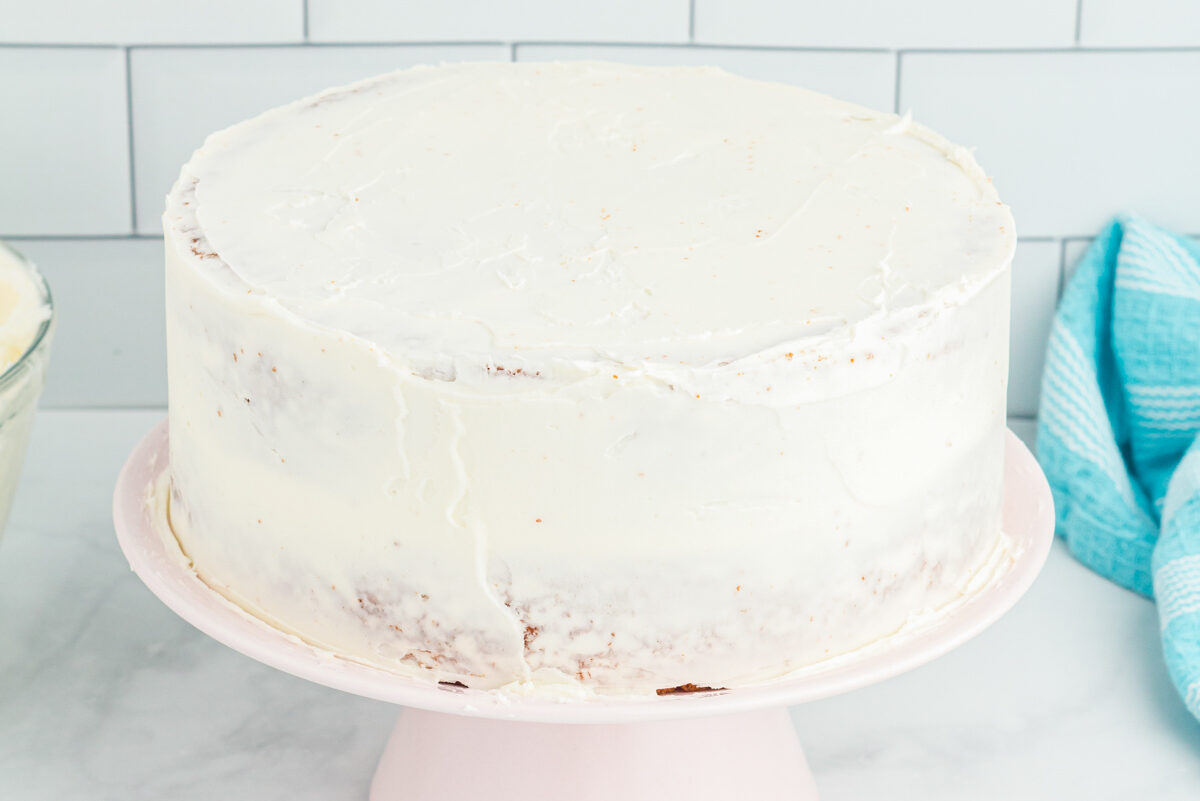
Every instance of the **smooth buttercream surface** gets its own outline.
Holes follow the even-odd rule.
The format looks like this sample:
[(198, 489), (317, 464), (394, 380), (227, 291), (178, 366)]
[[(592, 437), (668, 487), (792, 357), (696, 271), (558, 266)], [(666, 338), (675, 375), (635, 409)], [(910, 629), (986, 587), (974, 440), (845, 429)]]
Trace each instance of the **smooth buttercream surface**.
[(20, 257), (0, 243), (0, 373), (4, 372), (22, 356), (33, 342), (41, 325), (50, 316), (50, 309), (46, 301), (45, 289), (40, 279)]
[(672, 366), (710, 367), (824, 338), (860, 321), (927, 303), (949, 289), (991, 277), (1008, 262), (1015, 237), (1009, 213), (969, 153), (917, 124), (790, 86), (748, 80), (711, 68), (660, 69), (584, 62), (580, 64), (467, 64), (403, 71), (309, 98), (211, 136), (184, 171), (196, 181), (197, 221), (209, 248), (245, 283), (304, 319), (363, 338), (414, 368), (453, 374), (463, 361), (537, 370), (555, 358), (610, 361), (659, 372)]
[(321, 93), (213, 135), (184, 168), (165, 212), (172, 527), (202, 579), (247, 610), (332, 651), (370, 664), (481, 688), (548, 684), (636, 692), (683, 686), (736, 686), (769, 679), (865, 645), (962, 596), (999, 539), (1012, 221), (970, 154), (910, 121), (787, 86), (750, 81), (715, 70), (582, 63), (454, 65), (405, 71)]

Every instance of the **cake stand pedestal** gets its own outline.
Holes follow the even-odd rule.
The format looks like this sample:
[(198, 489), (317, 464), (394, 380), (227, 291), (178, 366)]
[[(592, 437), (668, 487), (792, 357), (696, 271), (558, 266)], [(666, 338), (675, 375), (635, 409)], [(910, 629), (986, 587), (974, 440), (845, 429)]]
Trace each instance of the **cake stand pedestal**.
[(758, 801), (815, 801), (816, 789), (786, 707), (867, 686), (930, 661), (975, 636), (1005, 613), (1031, 584), (1044, 563), (1053, 538), (1053, 510), (1048, 485), (1030, 452), (1009, 432), (1005, 468), (1004, 528), (1012, 543), (1005, 560), (989, 581), (931, 624), (774, 682), (728, 690), (660, 696), (557, 700), (543, 695), (523, 696), (438, 685), (365, 666), (311, 646), (244, 613), (198, 579), (164, 524), (162, 508), (149, 502), (151, 489), (167, 467), (167, 427), (164, 421), (135, 448), (117, 481), (113, 515), (120, 545), (136, 574), (170, 609), (219, 642), (275, 668), (330, 687), (405, 707), (381, 757), (371, 788), (370, 801), (646, 801), (726, 801), (743, 798)]
[(757, 801), (816, 801), (816, 788), (785, 706), (776, 708), (691, 719), (607, 724), (536, 723), (477, 718), (413, 709), (404, 709), (383, 753), (371, 787), (370, 801), (518, 801)]

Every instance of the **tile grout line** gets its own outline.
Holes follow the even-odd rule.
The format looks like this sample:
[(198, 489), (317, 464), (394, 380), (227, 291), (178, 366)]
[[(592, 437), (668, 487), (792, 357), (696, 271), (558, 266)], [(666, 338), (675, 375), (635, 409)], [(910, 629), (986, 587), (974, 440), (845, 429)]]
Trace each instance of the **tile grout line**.
[(696, 0), (689, 0), (688, 17), (688, 43), (695, 43), (695, 18)]
[(511, 42), (509, 45), (509, 56), (510, 62), (518, 62), (517, 54), (518, 42)]
[(49, 242), (68, 241), (159, 241), (163, 240), (163, 234), (146, 234), (137, 232), (121, 234), (29, 234), (0, 234), (0, 239), (12, 242), (34, 242), (45, 241)]
[(895, 114), (901, 114), (900, 105), (901, 79), (901, 64), (903, 51), (897, 50), (895, 56), (895, 64), (893, 110)]
[[(346, 41), (270, 42), (130, 43), (125, 45), (111, 44), (38, 43), (31, 44), (0, 42), (0, 48), (29, 49), (129, 49), (142, 50), (259, 49), (264, 50), (306, 47), (335, 49), (392, 47), (401, 48), (430, 47), (463, 47), (511, 44), (500, 40), (441, 40)], [(677, 48), (704, 50), (722, 50), (778, 52), (889, 53), (891, 49), (880, 47), (792, 46), (777, 45), (726, 44), (673, 41), (651, 42), (635, 42), (615, 40), (521, 40), (513, 44), (541, 46), (584, 47), (618, 47), (642, 49)], [(975, 50), (952, 51), (970, 53)], [(1199, 46), (1185, 49), (1200, 50)]]
[[(223, 42), (178, 42), (172, 43), (136, 42), (124, 45), (110, 44), (97, 45), (45, 44), (30, 45), (0, 42), (0, 48), (77, 49), (118, 49), (171, 51), (192, 50), (239, 50), (336, 49), (371, 48), (464, 47), (506, 45), (503, 40), (473, 40), (353, 41), (340, 42), (335, 41)], [(650, 46), (664, 46), (658, 43)]]
[(133, 108), (131, 48), (124, 48), (125, 82), (126, 116), (130, 202), (130, 229), (133, 234), (137, 235), (137, 208), (135, 158), (133, 120)]
[(307, 44), (310, 40), (309, 25), (309, 4), (308, 0), (301, 0), (302, 20), (302, 34), (303, 42)]
[[(615, 40), (590, 41), (586, 40), (522, 40), (520, 45), (576, 47), (618, 47), (643, 49), (670, 48), (764, 52), (951, 54), (956, 55), (1026, 55), (1076, 53), (1126, 54), (1133, 53), (1200, 53), (1200, 45), (1173, 45), (1151, 46), (1141, 45), (1092, 47), (1084, 46), (947, 48), (927, 47), (905, 48), (899, 50), (883, 47), (860, 46), (856, 47), (787, 45), (764, 45), (691, 41), (635, 42)], [(462, 47), (509, 44), (499, 40), (393, 40), (389, 41), (305, 42), (251, 42), (219, 43), (213, 42), (191, 43), (102, 43), (38, 42), (34, 43), (0, 42), (0, 49), (129, 49), (179, 50), (198, 49), (279, 49), (303, 47), (323, 48), (432, 47)]]
[(115, 42), (103, 43), (37, 42), (10, 42), (0, 41), (0, 48), (35, 49), (119, 49), (122, 45)]
[(1081, 35), (1081, 24), (1082, 18), (1083, 0), (1076, 0), (1075, 20), (1074, 39), (1076, 46), (1080, 45)]
[(1065, 285), (1065, 280), (1067, 268), (1067, 252), (1069, 239), (1063, 238), (1060, 242), (1060, 257), (1055, 296), (1055, 305), (1057, 310), (1058, 303), (1061, 301)]
[[(1073, 45), (1069, 46), (1025, 47), (989, 47), (967, 48), (925, 47), (902, 48), (905, 54), (993, 55), (1023, 55), (1085, 53), (1114, 54), (1145, 53), (1191, 53), (1200, 52), (1200, 45), (1169, 45), (1151, 46), (1141, 45), (1119, 46), (1092, 46)], [(841, 50), (846, 48), (824, 48), (832, 50)], [(816, 48), (786, 48), (790, 49), (818, 49)], [(859, 52), (871, 49), (859, 48)]]

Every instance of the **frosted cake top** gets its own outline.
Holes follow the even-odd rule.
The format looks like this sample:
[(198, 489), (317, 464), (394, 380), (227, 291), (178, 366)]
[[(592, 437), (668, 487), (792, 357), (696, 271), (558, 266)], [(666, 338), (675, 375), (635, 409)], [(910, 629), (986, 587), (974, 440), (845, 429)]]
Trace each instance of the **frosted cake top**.
[(168, 201), (165, 223), (175, 247), (186, 247), (230, 291), (264, 293), (297, 319), (367, 340), (400, 362), (437, 371), (465, 358), (538, 367), (551, 361), (653, 365), (705, 369), (853, 334), (860, 323), (885, 321), (970, 294), (1008, 266), (1016, 239), (1011, 216), (969, 152), (903, 117), (873, 111), (795, 87), (740, 78), (714, 68), (651, 68), (602, 63), (477, 63), (410, 69), (320, 93), (214, 134), (187, 164)]

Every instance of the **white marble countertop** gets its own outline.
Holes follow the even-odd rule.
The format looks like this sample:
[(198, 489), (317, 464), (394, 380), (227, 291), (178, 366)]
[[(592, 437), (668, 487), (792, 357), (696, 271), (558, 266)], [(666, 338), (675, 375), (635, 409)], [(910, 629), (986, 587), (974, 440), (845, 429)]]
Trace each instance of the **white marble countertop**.
[[(248, 799), (361, 801), (397, 710), (384, 704), (348, 696), (269, 669), (214, 642), (173, 615), (133, 576), (118, 549), (109, 514), (116, 473), (133, 444), (163, 415), (158, 411), (59, 411), (40, 414), (12, 521), (0, 547), (0, 797), (25, 800)], [(1089, 573), (1057, 545), (1041, 578), (1013, 611), (981, 637), (926, 667), (867, 689), (792, 710), (824, 801), (875, 799), (1054, 799), (1169, 801), (1200, 798), (1200, 727), (1174, 697), (1160, 655), (1153, 605)]]

